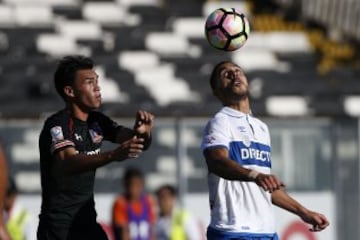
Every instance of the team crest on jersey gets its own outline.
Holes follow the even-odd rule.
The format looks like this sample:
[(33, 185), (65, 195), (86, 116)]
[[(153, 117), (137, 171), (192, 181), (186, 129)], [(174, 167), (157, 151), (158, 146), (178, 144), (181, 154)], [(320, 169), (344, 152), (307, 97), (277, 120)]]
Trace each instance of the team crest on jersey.
[(100, 127), (97, 123), (94, 123), (92, 126), (92, 127), (89, 131), (91, 137), (93, 142), (96, 143), (100, 143), (103, 139), (102, 131)]
[(251, 140), (249, 136), (247, 135), (243, 135), (241, 138), (241, 139), (243, 143), (246, 147), (250, 147), (251, 143)]
[(59, 141), (64, 140), (63, 132), (61, 127), (60, 126), (56, 126), (52, 128), (51, 127), (50, 131), (53, 143), (54, 142), (55, 142)]

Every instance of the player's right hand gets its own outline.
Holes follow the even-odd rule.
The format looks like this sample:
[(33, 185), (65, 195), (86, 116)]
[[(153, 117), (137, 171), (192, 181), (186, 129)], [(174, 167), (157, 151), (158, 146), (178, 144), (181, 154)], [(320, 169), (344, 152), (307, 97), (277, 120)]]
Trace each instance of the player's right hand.
[(130, 139), (120, 144), (120, 146), (113, 151), (113, 156), (114, 160), (118, 161), (122, 161), (129, 158), (135, 158), (139, 156), (142, 152), (144, 148), (144, 143), (143, 145), (144, 139), (142, 138), (138, 138), (135, 136)]
[(261, 187), (266, 191), (270, 192), (271, 193), (285, 186), (279, 179), (276, 175), (268, 174), (262, 174), (260, 173), (254, 180), (257, 185)]

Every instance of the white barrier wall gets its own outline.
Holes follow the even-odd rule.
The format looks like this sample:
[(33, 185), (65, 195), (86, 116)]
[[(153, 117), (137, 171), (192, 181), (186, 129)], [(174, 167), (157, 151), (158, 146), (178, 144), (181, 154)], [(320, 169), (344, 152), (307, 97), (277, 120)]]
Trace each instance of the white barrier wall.
[[(275, 207), (277, 230), (281, 240), (336, 240), (336, 236), (337, 232), (336, 227), (336, 220), (335, 201), (334, 194), (330, 192), (321, 192), (317, 193), (309, 192), (305, 193), (291, 193), (290, 195), (305, 206), (316, 211), (323, 213), (327, 216), (331, 224), (324, 232), (316, 233), (308, 232), (309, 226), (303, 223), (298, 217), (279, 208)], [(185, 199), (185, 204), (190, 211), (198, 216), (205, 226), (209, 223), (209, 207), (207, 194), (188, 194)]]
[(277, 217), (277, 227), (279, 235), (281, 240), (337, 240), (336, 219), (336, 211), (334, 194), (330, 192), (320, 192), (318, 193), (292, 193), (291, 196), (293, 197), (305, 206), (312, 210), (323, 213), (328, 218), (330, 222), (330, 226), (325, 230), (319, 233), (315, 233), (308, 231), (309, 225), (305, 224), (296, 216), (278, 208), (277, 207), (275, 213)]
[[(336, 227), (336, 220), (335, 201), (334, 194), (330, 192), (322, 192), (316, 193), (310, 192), (308, 193), (291, 193), (292, 196), (304, 205), (311, 209), (324, 213), (329, 219), (331, 224), (329, 228), (320, 233), (313, 233), (308, 231), (309, 226), (302, 223), (299, 218), (289, 213), (278, 208), (276, 208), (275, 213), (277, 217), (277, 230), (281, 240), (335, 240), (337, 232)], [(209, 221), (209, 214), (208, 195), (203, 193), (201, 194), (188, 194), (185, 198), (185, 204), (188, 210), (189, 210), (198, 218), (202, 225), (206, 227)], [(107, 224), (109, 224), (111, 220), (111, 210), (115, 195), (109, 194), (96, 194), (96, 207), (98, 214), (98, 221)], [(41, 199), (40, 196), (21, 195), (18, 200), (32, 212), (36, 222), (38, 220), (37, 216), (39, 212)]]

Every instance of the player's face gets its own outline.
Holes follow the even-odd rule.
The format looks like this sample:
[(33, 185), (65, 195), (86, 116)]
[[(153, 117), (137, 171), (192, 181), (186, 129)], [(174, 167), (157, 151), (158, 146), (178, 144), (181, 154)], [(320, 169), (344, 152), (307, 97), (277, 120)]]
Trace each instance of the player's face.
[(86, 69), (82, 70), (78, 70), (76, 75), (73, 88), (74, 92), (74, 97), (76, 102), (83, 107), (90, 110), (99, 108), (101, 104), (101, 97), (100, 88), (98, 84), (98, 76), (93, 69)]
[(127, 190), (130, 197), (136, 199), (140, 198), (140, 197), (143, 192), (144, 186), (144, 182), (142, 178), (136, 177), (134, 177), (129, 180)]
[(168, 190), (164, 189), (158, 193), (158, 203), (160, 211), (164, 214), (171, 214), (172, 211), (175, 205), (175, 196), (172, 195)]
[(240, 99), (248, 95), (248, 82), (246, 77), (242, 69), (238, 66), (232, 63), (224, 63), (220, 68), (219, 75), (219, 79), (215, 90), (215, 94), (222, 99), (226, 99), (231, 98)]

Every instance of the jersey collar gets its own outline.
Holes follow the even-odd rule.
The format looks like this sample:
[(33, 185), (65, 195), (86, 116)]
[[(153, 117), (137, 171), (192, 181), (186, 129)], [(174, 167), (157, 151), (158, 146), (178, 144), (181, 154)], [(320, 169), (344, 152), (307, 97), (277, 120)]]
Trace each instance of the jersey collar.
[(234, 117), (240, 118), (244, 117), (248, 115), (251, 115), (251, 113), (249, 114), (244, 113), (229, 107), (226, 107), (226, 106), (222, 108), (221, 112), (222, 112), (227, 115)]

